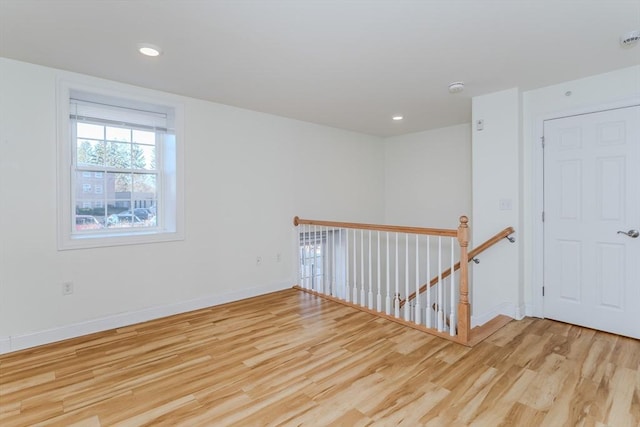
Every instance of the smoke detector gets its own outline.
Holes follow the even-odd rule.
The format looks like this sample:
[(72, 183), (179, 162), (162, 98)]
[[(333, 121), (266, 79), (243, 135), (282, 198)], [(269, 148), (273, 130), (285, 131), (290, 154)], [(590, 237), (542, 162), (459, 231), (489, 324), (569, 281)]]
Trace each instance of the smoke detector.
[(620, 37), (620, 44), (623, 46), (632, 46), (636, 44), (640, 39), (640, 31), (632, 31), (625, 34)]
[(450, 84), (449, 83), (448, 89), (449, 93), (453, 94), (462, 92), (464, 89), (464, 82), (460, 81), (458, 82), (454, 82)]

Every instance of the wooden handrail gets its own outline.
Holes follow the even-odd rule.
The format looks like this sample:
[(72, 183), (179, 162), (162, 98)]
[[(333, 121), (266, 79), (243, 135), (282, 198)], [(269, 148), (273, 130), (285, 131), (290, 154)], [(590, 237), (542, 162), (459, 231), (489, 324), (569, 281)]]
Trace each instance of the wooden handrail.
[[(503, 239), (514, 233), (516, 231), (511, 227), (507, 227), (468, 253), (468, 261), (470, 261), (478, 255), (487, 249)], [(429, 283), (422, 286), (419, 290), (420, 294), (424, 292), (429, 288), (435, 285), (439, 281), (439, 276), (435, 276)], [(412, 300), (417, 296), (415, 291), (404, 300), (400, 301), (400, 307), (403, 307), (406, 302)], [(443, 272), (441, 278), (444, 279), (451, 275), (451, 267)], [(454, 271), (457, 271), (460, 267), (460, 261), (454, 265)]]
[(328, 227), (341, 228), (358, 229), (380, 231), (415, 234), (453, 237), (457, 237), (458, 233), (457, 229), (448, 229), (426, 228), (401, 226), (353, 223), (302, 219), (296, 216), (293, 221), (294, 225), (297, 226), (302, 224), (326, 226)]

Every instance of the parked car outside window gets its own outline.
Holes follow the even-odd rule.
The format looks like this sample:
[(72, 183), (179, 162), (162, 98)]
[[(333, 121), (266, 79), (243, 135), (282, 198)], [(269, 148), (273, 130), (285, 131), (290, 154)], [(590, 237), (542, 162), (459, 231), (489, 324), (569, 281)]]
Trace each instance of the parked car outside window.
[(107, 219), (107, 227), (124, 227), (139, 226), (144, 225), (145, 222), (137, 216), (130, 213), (122, 212), (124, 213), (114, 214), (110, 215)]
[(94, 230), (103, 228), (102, 224), (100, 224), (94, 216), (88, 215), (76, 215), (76, 231), (90, 230)]
[[(151, 218), (154, 214), (150, 212), (150, 210), (146, 208), (136, 208), (133, 210), (133, 214), (142, 220), (146, 220), (151, 219)], [(131, 215), (132, 214), (131, 210), (127, 210), (127, 211), (119, 213), (118, 215), (127, 214), (127, 215)]]

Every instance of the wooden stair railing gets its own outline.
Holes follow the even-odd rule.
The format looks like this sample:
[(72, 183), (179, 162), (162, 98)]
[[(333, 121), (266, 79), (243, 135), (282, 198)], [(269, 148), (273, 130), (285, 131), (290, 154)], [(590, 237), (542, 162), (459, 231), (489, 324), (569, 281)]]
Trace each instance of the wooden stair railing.
[[(468, 252), (468, 262), (473, 261), (475, 257), (500, 241), (504, 238), (508, 238), (510, 242), (514, 242), (514, 240), (508, 237), (516, 231), (511, 227), (507, 227), (484, 242), (476, 248)], [(422, 286), (419, 290), (420, 294), (424, 293), (429, 288), (437, 284), (440, 276), (435, 276), (429, 283)], [(400, 307), (402, 307), (409, 301), (413, 300), (416, 296), (416, 292), (412, 292), (406, 299), (400, 301)], [(452, 274), (451, 267), (442, 273), (441, 279), (443, 280)], [(460, 261), (454, 265), (454, 271), (460, 270)]]
[[(338, 298), (330, 292), (326, 293), (323, 281), (319, 289), (301, 283), (295, 286), (297, 289), (374, 314), (417, 329), (466, 345), (476, 341), (471, 335), (470, 305), (468, 295), (469, 291), (468, 282), (468, 255), (467, 251), (469, 231), (468, 217), (462, 215), (459, 219), (459, 226), (455, 229), (443, 229), (340, 222), (305, 219), (294, 217), (294, 226), (314, 227), (312, 233), (316, 233), (316, 227), (320, 227), (320, 231), (330, 228), (360, 230), (361, 234), (360, 247), (360, 273), (361, 297), (357, 297), (358, 282), (354, 272), (353, 288), (348, 288), (345, 299)], [(410, 316), (397, 314), (397, 310), (393, 314), (383, 311), (378, 302), (378, 310), (373, 310), (371, 281), (369, 284), (369, 297), (365, 298), (364, 282), (361, 280), (364, 276), (363, 257), (363, 237), (364, 230), (380, 232), (394, 233), (398, 234), (435, 236), (439, 238), (450, 237), (453, 249), (456, 241), (459, 251), (460, 260), (464, 260), (458, 276), (457, 290), (450, 289), (458, 294), (457, 310), (452, 309), (449, 314), (455, 327), (442, 328), (441, 326), (426, 326), (419, 322), (409, 320)], [(435, 322), (439, 324), (445, 319), (438, 318)], [(349, 299), (349, 293), (353, 289), (353, 298)], [(408, 241), (406, 241), (405, 250), (408, 254)], [(390, 297), (388, 286), (385, 298)], [(399, 298), (393, 307), (398, 309)], [(371, 247), (369, 242), (369, 257), (371, 257)], [(354, 270), (356, 265), (354, 248)], [(301, 234), (309, 233), (309, 228)], [(378, 283), (378, 295), (381, 288)], [(354, 247), (356, 243), (354, 230)], [(397, 253), (397, 239), (396, 241), (396, 255)], [(408, 294), (408, 285), (405, 279)], [(389, 259), (387, 251), (387, 264)], [(418, 241), (416, 237), (416, 249)]]

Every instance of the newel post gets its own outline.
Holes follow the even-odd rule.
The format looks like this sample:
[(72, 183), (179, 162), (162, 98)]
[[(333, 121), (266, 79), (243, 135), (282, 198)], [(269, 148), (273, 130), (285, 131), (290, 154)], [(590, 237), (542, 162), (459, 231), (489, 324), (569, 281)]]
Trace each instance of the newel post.
[(460, 271), (459, 292), (458, 315), (458, 335), (461, 341), (467, 343), (470, 338), (470, 307), (468, 293), (469, 295), (468, 264), (468, 254), (469, 232), (468, 222), (469, 220), (467, 216), (460, 216), (460, 224), (457, 231), (457, 237), (460, 247)]

